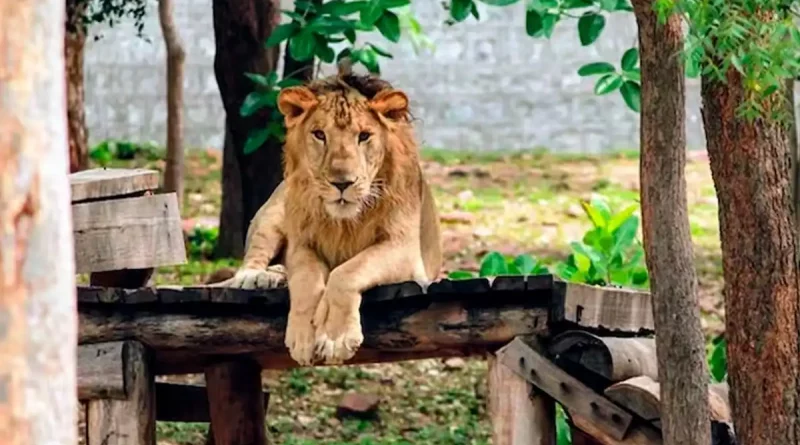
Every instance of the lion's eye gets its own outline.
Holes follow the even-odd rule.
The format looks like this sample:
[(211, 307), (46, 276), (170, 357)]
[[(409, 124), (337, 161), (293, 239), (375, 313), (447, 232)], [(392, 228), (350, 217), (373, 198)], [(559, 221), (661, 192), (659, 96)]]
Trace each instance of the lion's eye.
[(316, 130), (312, 132), (312, 135), (317, 139), (324, 142), (325, 140), (325, 133), (322, 131), (320, 130)]
[(370, 133), (366, 132), (360, 132), (358, 136), (358, 140), (359, 142), (363, 142), (369, 139), (371, 135)]

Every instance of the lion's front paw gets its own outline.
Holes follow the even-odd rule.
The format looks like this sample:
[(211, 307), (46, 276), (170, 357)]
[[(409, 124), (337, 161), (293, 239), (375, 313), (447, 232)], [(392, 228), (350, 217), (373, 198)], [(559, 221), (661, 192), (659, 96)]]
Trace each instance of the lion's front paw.
[(315, 331), (310, 317), (301, 317), (289, 315), (285, 336), (285, 346), (289, 349), (290, 357), (302, 366), (308, 366), (312, 365), (315, 357)]
[(358, 294), (355, 299), (345, 298), (343, 301), (342, 296), (333, 296), (326, 290), (317, 308), (314, 318), (313, 324), (316, 328), (315, 352), (317, 357), (321, 358), (327, 364), (341, 364), (354, 356), (363, 341), (363, 336), (358, 309)]
[(226, 282), (220, 283), (226, 287), (248, 289), (268, 289), (281, 287), (285, 287), (287, 282), (287, 277), (285, 269), (282, 265), (274, 265), (268, 267), (266, 270), (245, 268), (238, 270), (234, 276)]

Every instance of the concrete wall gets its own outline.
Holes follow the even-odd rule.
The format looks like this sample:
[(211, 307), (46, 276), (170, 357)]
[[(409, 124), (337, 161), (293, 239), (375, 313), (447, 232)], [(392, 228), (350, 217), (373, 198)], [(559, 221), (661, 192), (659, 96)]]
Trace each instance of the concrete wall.
[[(436, 0), (416, 0), (411, 5), (435, 49), (417, 54), (407, 39), (392, 45), (379, 35), (365, 37), (390, 50), (396, 58), (382, 61), (383, 76), (408, 92), (419, 121), (419, 138), (423, 145), (440, 148), (481, 150), (547, 148), (552, 150), (589, 153), (638, 147), (638, 115), (627, 109), (618, 93), (597, 98), (592, 91), (594, 79), (579, 78), (575, 70), (585, 62), (604, 60), (615, 61), (636, 42), (633, 15), (617, 14), (611, 16), (599, 41), (587, 48), (579, 45), (575, 21), (559, 24), (551, 41), (529, 38), (524, 31), (524, 2), (504, 8), (481, 6), (481, 22), (470, 19), (453, 27), (443, 24), (447, 14)], [(165, 92), (165, 54), (153, 0), (144, 32), (149, 42), (137, 37), (129, 23), (111, 29), (95, 28), (104, 38), (86, 44), (86, 105), (91, 144), (110, 137), (164, 142), (166, 121)], [(193, 147), (221, 147), (223, 138), (223, 112), (213, 72), (214, 45), (211, 0), (176, 0), (176, 19), (188, 52), (186, 72), (186, 141)], [(699, 88), (696, 82), (688, 82), (687, 125), (689, 148), (702, 148), (703, 137), (699, 111)]]

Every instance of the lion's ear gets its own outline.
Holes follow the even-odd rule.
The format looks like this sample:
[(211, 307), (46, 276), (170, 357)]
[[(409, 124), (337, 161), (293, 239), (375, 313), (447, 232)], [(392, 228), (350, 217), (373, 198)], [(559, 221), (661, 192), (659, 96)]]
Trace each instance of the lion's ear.
[(290, 87), (281, 90), (277, 100), (278, 109), (284, 116), (286, 127), (288, 128), (299, 122), (305, 114), (313, 107), (319, 103), (314, 94), (307, 87)]
[(391, 120), (397, 120), (407, 117), (409, 102), (407, 96), (402, 91), (389, 89), (390, 90), (384, 90), (375, 95), (373, 99), (370, 100), (369, 105), (371, 109), (383, 116)]

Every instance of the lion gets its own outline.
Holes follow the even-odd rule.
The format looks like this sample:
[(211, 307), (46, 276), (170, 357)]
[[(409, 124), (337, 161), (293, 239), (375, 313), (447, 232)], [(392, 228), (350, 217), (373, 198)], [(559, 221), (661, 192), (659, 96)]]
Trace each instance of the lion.
[(292, 358), (304, 367), (320, 360), (327, 364), (340, 364), (354, 356), (363, 341), (360, 316), (361, 294), (374, 286), (413, 280), (425, 288), (437, 277), (442, 266), (439, 218), (431, 190), (422, 172), (406, 94), (377, 77), (346, 74), (313, 81), (305, 85), (283, 89), (278, 96), (278, 108), (284, 117), (286, 132), (284, 148), (284, 180), (254, 217), (247, 235), (244, 262), (234, 276), (220, 284), (228, 287), (267, 288), (289, 285), (290, 305), (285, 342)]

